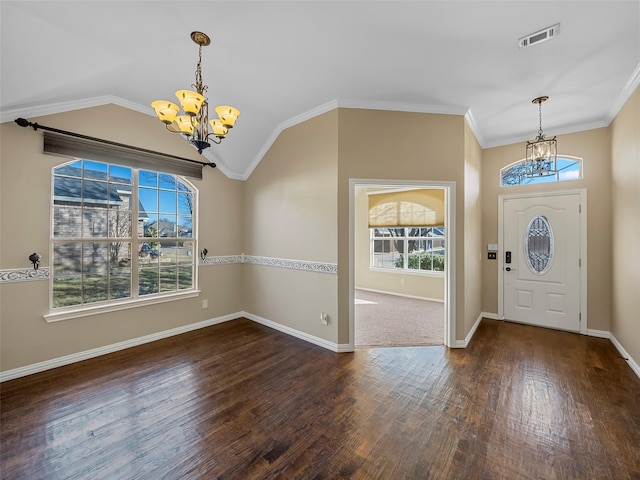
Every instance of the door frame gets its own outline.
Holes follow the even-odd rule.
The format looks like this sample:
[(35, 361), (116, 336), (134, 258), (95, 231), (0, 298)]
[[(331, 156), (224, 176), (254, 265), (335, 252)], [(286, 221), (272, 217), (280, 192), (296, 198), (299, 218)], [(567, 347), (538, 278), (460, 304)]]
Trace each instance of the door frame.
[(585, 187), (584, 189), (578, 189), (521, 194), (499, 195), (498, 200), (498, 318), (504, 321), (504, 224), (503, 220), (504, 210), (504, 201), (512, 199), (520, 199), (536, 197), (548, 197), (568, 195), (579, 195), (580, 211), (580, 250), (579, 254), (580, 258), (580, 290), (579, 294), (580, 310), (580, 320), (579, 333), (586, 335), (588, 330), (587, 325), (587, 251), (587, 191)]
[(444, 312), (445, 320), (444, 345), (451, 348), (457, 348), (461, 346), (456, 340), (456, 311), (455, 272), (456, 264), (455, 260), (456, 254), (456, 207), (455, 203), (456, 195), (456, 182), (443, 181), (407, 180), (356, 179), (350, 177), (349, 182), (349, 347), (350, 351), (355, 351), (355, 213), (355, 204), (356, 186), (393, 187), (411, 187), (440, 188), (444, 189), (445, 207), (445, 246)]

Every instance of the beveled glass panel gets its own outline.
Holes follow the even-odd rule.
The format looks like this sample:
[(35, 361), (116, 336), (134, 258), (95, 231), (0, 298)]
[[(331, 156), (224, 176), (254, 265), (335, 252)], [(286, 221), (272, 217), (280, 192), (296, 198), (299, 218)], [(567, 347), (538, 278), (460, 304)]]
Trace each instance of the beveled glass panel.
[(525, 255), (529, 267), (535, 274), (543, 274), (550, 266), (553, 253), (553, 235), (551, 227), (546, 217), (538, 215), (531, 219), (525, 233)]

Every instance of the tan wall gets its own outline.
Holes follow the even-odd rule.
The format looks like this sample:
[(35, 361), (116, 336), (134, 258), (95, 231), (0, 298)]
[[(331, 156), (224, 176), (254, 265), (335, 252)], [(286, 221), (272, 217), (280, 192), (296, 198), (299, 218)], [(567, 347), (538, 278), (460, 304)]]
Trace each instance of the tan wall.
[(482, 230), (481, 177), (481, 168), (482, 150), (477, 140), (465, 121), (464, 138), (464, 231), (464, 304), (465, 308), (464, 313), (465, 329), (467, 333), (477, 320), (482, 308), (481, 296), (482, 292)]
[(611, 127), (612, 133), (612, 234), (611, 245), (613, 274), (612, 283), (612, 311), (611, 332), (635, 361), (640, 364), (640, 87), (635, 92), (617, 116)]
[[(244, 185), (244, 253), (250, 255), (330, 263), (337, 263), (337, 234), (336, 223), (337, 201), (337, 157), (338, 111), (334, 110), (283, 131)], [(332, 342), (337, 343), (337, 275), (277, 268), (268, 266), (245, 265), (245, 310), (250, 313)], [(320, 312), (329, 313), (329, 325), (325, 326), (320, 323)]]
[(355, 288), (360, 288), (434, 300), (444, 301), (444, 274), (427, 275), (402, 272), (384, 272), (370, 270), (370, 236), (368, 224), (368, 191), (379, 191), (381, 187), (373, 188), (357, 187), (355, 199), (355, 226), (354, 230), (355, 244)]
[[(199, 267), (201, 293), (200, 297), (51, 323), (47, 323), (42, 316), (48, 312), (49, 281), (36, 281), (0, 284), (1, 369), (5, 371), (221, 316), (242, 310), (241, 283), (242, 265)], [(20, 127), (11, 121), (0, 125), (1, 144), (0, 157), (1, 192), (0, 215), (0, 269), (24, 268), (32, 266), (26, 258), (35, 250), (43, 255), (41, 266), (49, 266), (51, 168), (69, 159), (42, 154), (42, 132)], [(156, 118), (110, 105), (66, 113), (30, 119), (44, 125), (194, 159), (203, 160), (183, 139), (168, 133)], [(242, 203), (241, 182), (229, 180), (219, 171), (206, 167), (203, 180), (193, 182), (200, 192), (201, 219), (200, 224), (200, 244), (209, 250), (211, 255), (237, 254), (242, 240), (241, 211)], [(201, 309), (202, 298), (209, 299), (209, 309)]]
[(349, 312), (349, 179), (364, 179), (438, 181), (453, 181), (457, 182), (456, 199), (456, 251), (457, 339), (464, 339), (468, 331), (464, 317), (464, 196), (463, 192), (464, 178), (464, 120), (462, 116), (363, 110), (355, 109), (339, 109), (338, 221), (339, 313), (340, 320), (339, 337), (341, 343), (346, 343), (349, 336), (348, 316)]
[(499, 171), (503, 167), (524, 158), (525, 150), (525, 142), (483, 150), (481, 183), (482, 197), (482, 244), (484, 253), (482, 261), (482, 311), (492, 313), (498, 313), (498, 260), (486, 260), (487, 243), (498, 243), (498, 196), (523, 193), (556, 191), (587, 188), (587, 208), (588, 288), (587, 295), (588, 321), (587, 328), (592, 329), (610, 331), (611, 295), (611, 170), (611, 141), (609, 128), (602, 128), (572, 134), (558, 136), (558, 156), (569, 155), (583, 158), (584, 178), (580, 180), (534, 185), (500, 187)]

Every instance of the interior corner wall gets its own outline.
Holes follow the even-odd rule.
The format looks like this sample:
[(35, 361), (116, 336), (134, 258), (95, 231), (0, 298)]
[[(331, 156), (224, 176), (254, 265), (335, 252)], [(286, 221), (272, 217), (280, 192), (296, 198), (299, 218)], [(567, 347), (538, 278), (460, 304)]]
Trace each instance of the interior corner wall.
[(338, 332), (340, 343), (347, 343), (349, 336), (349, 231), (350, 179), (440, 181), (456, 181), (456, 317), (456, 339), (464, 339), (468, 331), (463, 313), (465, 309), (464, 272), (464, 164), (464, 120), (463, 116), (339, 108), (338, 164), (338, 303), (340, 323)]
[[(49, 310), (49, 283), (46, 279), (16, 282), (0, 282), (0, 365), (3, 372), (145, 336), (242, 311), (242, 264), (199, 266), (201, 296), (192, 298), (50, 323), (42, 318)], [(33, 268), (27, 258), (33, 251), (42, 254), (41, 268), (50, 266), (49, 250), (52, 168), (70, 159), (42, 154), (42, 131), (20, 127), (13, 122), (5, 122), (0, 127), (0, 270)], [(43, 125), (202, 161), (202, 157), (179, 136), (170, 135), (154, 117), (113, 105), (104, 106), (28, 119)], [(205, 168), (202, 180), (192, 180), (200, 193), (199, 243), (213, 255), (237, 255), (242, 241), (241, 211), (242, 207), (242, 182), (230, 180), (216, 169)], [(208, 298), (209, 308), (201, 309), (201, 298)]]
[(396, 271), (370, 270), (370, 233), (368, 221), (369, 217), (368, 209), (369, 205), (367, 191), (379, 191), (381, 187), (368, 188), (359, 186), (356, 190), (354, 227), (355, 255), (354, 263), (355, 269), (355, 287), (365, 289), (431, 300), (444, 301), (444, 276), (440, 274), (431, 275), (419, 274)]
[(464, 304), (465, 308), (464, 315), (466, 332), (470, 330), (478, 319), (482, 308), (482, 214), (481, 191), (481, 168), (482, 150), (478, 141), (465, 120), (464, 139), (464, 222)]
[[(583, 179), (543, 184), (500, 187), (500, 169), (512, 163), (524, 159), (526, 142), (485, 149), (482, 156), (481, 190), (482, 194), (482, 244), (486, 250), (487, 243), (498, 244), (498, 200), (500, 195), (509, 195), (582, 189), (587, 189), (587, 243), (588, 277), (587, 306), (588, 310), (587, 327), (596, 330), (609, 331), (611, 326), (611, 226), (611, 134), (610, 127), (557, 136), (559, 156), (568, 155), (583, 158)], [(482, 261), (482, 312), (498, 313), (498, 262), (484, 257)]]
[(611, 284), (612, 296), (612, 309), (611, 332), (636, 363), (640, 363), (640, 172), (640, 86), (623, 107), (612, 124), (612, 176), (611, 180), (612, 204), (612, 234), (609, 249), (612, 253), (612, 264), (613, 276)]
[[(301, 262), (337, 263), (337, 158), (338, 112), (334, 110), (286, 129), (281, 133), (244, 185), (244, 254), (264, 259), (263, 264), (245, 263), (243, 275), (245, 312), (334, 344), (338, 342), (337, 274), (274, 266), (276, 259), (284, 259), (291, 265)], [(329, 325), (323, 325), (320, 320), (320, 313), (328, 313)]]

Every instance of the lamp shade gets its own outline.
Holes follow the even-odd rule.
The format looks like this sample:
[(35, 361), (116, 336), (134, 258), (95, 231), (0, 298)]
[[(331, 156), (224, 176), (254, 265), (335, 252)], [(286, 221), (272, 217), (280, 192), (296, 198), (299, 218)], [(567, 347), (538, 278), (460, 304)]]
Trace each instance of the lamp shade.
[(217, 106), (215, 110), (223, 126), (232, 129), (240, 113), (236, 108), (229, 106)]
[(184, 112), (188, 115), (194, 116), (197, 115), (204, 101), (204, 96), (197, 92), (189, 90), (180, 90), (176, 92), (176, 96), (179, 100)]
[(151, 103), (152, 108), (154, 108), (157, 116), (162, 122), (166, 124), (170, 124), (174, 121), (177, 114), (180, 108), (174, 103), (167, 101), (163, 100), (159, 100)]
[(195, 127), (197, 124), (191, 116), (187, 115), (181, 115), (176, 117), (175, 121), (167, 127), (172, 131), (190, 135), (193, 134)]
[(221, 120), (215, 119), (209, 122), (212, 128), (213, 133), (218, 137), (220, 138), (224, 138), (228, 132), (228, 129), (222, 124)]

